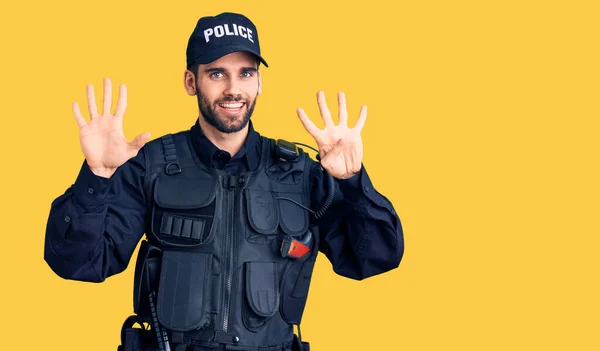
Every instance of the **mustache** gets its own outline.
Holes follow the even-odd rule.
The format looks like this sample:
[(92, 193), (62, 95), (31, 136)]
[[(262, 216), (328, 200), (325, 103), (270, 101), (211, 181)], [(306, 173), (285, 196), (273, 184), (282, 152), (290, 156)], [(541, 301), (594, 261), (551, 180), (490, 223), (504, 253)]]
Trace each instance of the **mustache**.
[(216, 104), (228, 102), (237, 102), (246, 101), (242, 98), (241, 94), (240, 96), (227, 96), (223, 98), (216, 100), (215, 103)]

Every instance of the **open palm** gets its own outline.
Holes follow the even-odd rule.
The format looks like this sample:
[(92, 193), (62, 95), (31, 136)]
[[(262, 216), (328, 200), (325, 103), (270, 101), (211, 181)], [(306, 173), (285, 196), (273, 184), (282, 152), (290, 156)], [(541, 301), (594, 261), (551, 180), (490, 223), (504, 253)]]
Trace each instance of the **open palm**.
[(87, 85), (88, 110), (90, 114), (90, 119), (88, 123), (81, 113), (78, 103), (73, 102), (73, 111), (80, 130), (80, 144), (88, 165), (95, 174), (100, 176), (109, 177), (115, 172), (117, 168), (136, 155), (140, 149), (150, 137), (150, 133), (144, 133), (139, 135), (130, 142), (125, 137), (123, 131), (123, 118), (127, 103), (127, 90), (125, 85), (120, 85), (119, 96), (114, 115), (111, 114), (112, 100), (112, 87), (110, 79), (104, 78), (104, 85), (103, 108), (102, 115), (99, 115), (96, 104), (94, 89), (92, 85)]
[(302, 108), (297, 109), (297, 113), (304, 127), (307, 131), (315, 140), (318, 146), (322, 166), (326, 170), (334, 177), (340, 179), (346, 179), (351, 177), (360, 171), (362, 165), (363, 151), (361, 132), (365, 124), (367, 113), (367, 108), (363, 105), (361, 109), (359, 117), (356, 124), (353, 128), (349, 128), (347, 123), (348, 117), (345, 96), (343, 92), (338, 93), (339, 121), (338, 125), (334, 124), (329, 110), (326, 103), (325, 96), (323, 91), (317, 92), (317, 101), (321, 116), (325, 124), (325, 129), (320, 129), (311, 121)]

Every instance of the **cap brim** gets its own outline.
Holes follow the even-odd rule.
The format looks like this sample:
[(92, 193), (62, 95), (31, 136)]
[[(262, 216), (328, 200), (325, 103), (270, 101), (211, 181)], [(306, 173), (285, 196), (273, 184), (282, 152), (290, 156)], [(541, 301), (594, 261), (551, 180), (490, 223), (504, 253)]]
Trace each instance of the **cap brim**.
[(216, 60), (228, 54), (241, 51), (250, 53), (257, 57), (258, 60), (268, 67), (267, 63), (256, 51), (251, 49), (246, 46), (242, 45), (228, 45), (219, 47), (207, 52), (193, 60), (194, 63), (207, 64)]

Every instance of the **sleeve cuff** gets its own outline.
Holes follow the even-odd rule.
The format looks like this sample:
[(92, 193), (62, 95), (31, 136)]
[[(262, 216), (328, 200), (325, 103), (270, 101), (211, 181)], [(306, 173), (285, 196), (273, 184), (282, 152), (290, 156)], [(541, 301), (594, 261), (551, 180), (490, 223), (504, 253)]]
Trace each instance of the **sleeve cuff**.
[(343, 192), (347, 190), (352, 191), (358, 189), (361, 185), (361, 180), (362, 174), (364, 171), (364, 166), (361, 165), (361, 170), (357, 173), (351, 177), (347, 179), (336, 179), (340, 187), (340, 188)]
[(363, 195), (363, 186), (364, 178), (367, 178), (367, 180), (370, 184), (370, 182), (366, 173), (364, 165), (361, 165), (361, 169), (358, 173), (347, 179), (336, 179), (344, 198), (352, 202), (359, 202), (359, 200)]
[(85, 208), (91, 204), (103, 202), (108, 192), (110, 181), (110, 179), (95, 175), (90, 169), (85, 160), (79, 174), (73, 186), (73, 193), (77, 203)]
[(351, 178), (345, 179), (337, 179), (341, 191), (345, 199), (357, 203), (373, 203), (379, 206), (387, 207), (387, 203), (380, 194), (376, 191), (363, 164), (361, 170)]

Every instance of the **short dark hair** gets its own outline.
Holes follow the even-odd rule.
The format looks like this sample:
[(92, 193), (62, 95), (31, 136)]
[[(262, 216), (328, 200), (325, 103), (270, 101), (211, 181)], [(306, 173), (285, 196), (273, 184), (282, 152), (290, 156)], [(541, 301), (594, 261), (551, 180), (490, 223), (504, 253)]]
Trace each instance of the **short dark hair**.
[(196, 80), (197, 80), (198, 69), (199, 67), (199, 63), (194, 63), (187, 69), (189, 70), (193, 73)]

